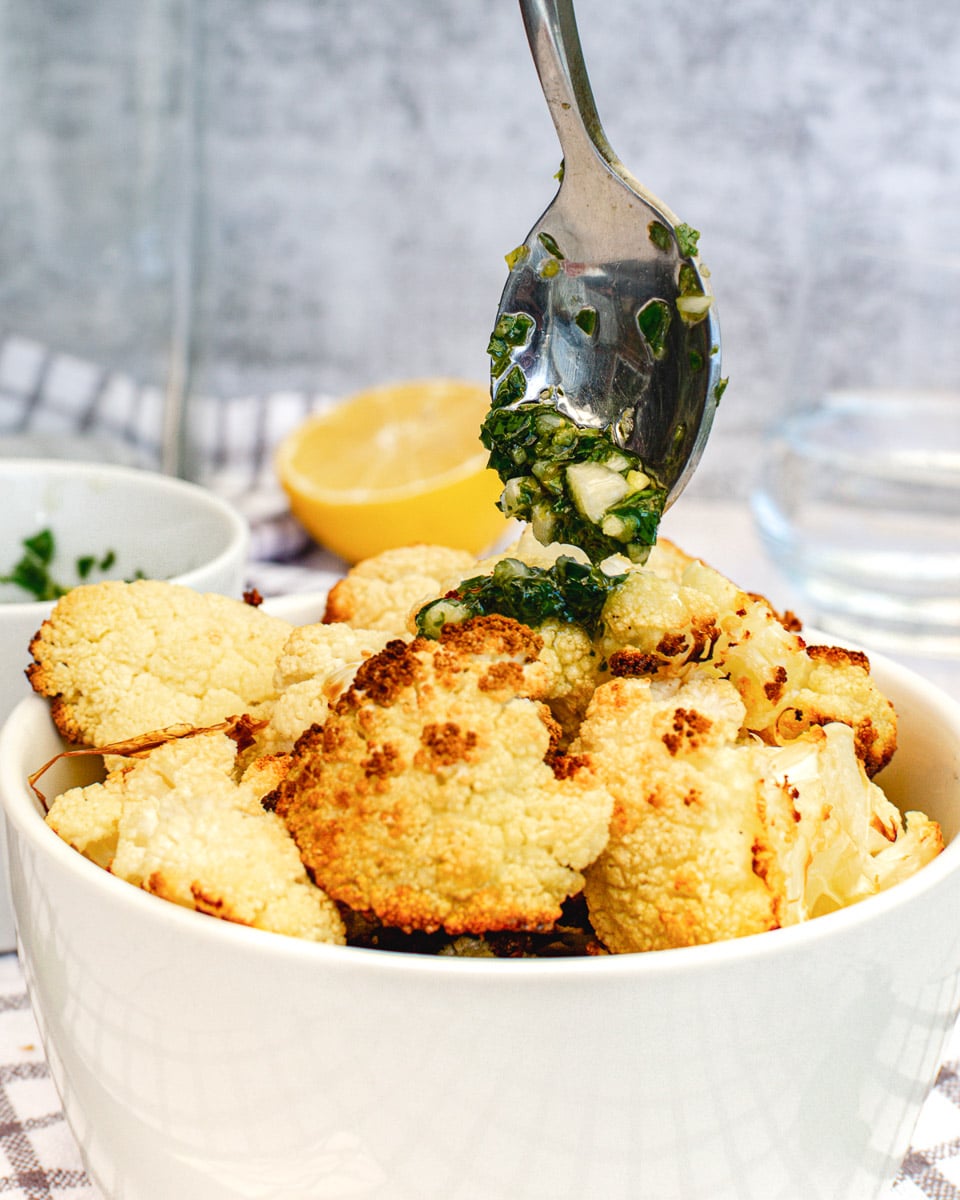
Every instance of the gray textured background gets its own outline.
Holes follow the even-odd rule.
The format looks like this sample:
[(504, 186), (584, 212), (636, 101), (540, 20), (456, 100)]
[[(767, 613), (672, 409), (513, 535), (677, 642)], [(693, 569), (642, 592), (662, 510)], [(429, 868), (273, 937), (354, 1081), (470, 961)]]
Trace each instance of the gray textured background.
[[(552, 197), (559, 150), (512, 0), (0, 0), (0, 326), (153, 382), (163, 378), (170, 330), (191, 296), (196, 388), (221, 395), (289, 389), (340, 393), (392, 378), (444, 373), (486, 378), (485, 344), (506, 272), (503, 260)], [(960, 32), (955, 0), (919, 3), (752, 0), (724, 3), (578, 0), (577, 14), (596, 99), (609, 139), (625, 163), (682, 218), (702, 230), (701, 253), (712, 272), (724, 340), (724, 373), (732, 377), (697, 486), (707, 490), (742, 482), (756, 434), (801, 391), (809, 360), (834, 353), (829, 334), (850, 315), (850, 302), (825, 293), (818, 272), (843, 280), (845, 247), (859, 235), (904, 238), (941, 258), (952, 255), (960, 189)], [(935, 266), (935, 319), (957, 330), (954, 283)], [(815, 297), (821, 336), (796, 349), (801, 309)]]

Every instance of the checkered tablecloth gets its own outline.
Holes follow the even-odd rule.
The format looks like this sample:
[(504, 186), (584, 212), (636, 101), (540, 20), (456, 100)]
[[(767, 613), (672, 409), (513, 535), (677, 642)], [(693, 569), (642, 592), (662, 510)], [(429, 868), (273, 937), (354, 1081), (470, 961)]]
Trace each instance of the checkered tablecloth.
[[(69, 354), (56, 353), (35, 340), (0, 329), (0, 456), (95, 458), (156, 470), (163, 462), (164, 400), (162, 391)], [(301, 558), (311, 545), (301, 526), (292, 518), (273, 468), (273, 453), (285, 435), (311, 414), (329, 408), (335, 399), (323, 394), (287, 391), (258, 395), (192, 398), (189, 424), (193, 477), (234, 504), (251, 523), (251, 557), (256, 561), (287, 562)]]

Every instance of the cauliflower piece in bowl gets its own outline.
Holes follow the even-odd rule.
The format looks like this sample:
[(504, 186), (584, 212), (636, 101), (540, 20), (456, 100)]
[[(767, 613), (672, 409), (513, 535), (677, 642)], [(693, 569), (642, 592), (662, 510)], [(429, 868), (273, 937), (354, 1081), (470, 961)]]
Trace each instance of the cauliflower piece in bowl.
[(260, 759), (236, 780), (237, 744), (225, 731), (209, 730), (165, 741), (145, 756), (127, 759), (101, 782), (68, 790), (55, 800), (47, 816), (48, 824), (75, 848), (129, 883), (185, 907), (237, 923), (310, 940), (340, 944), (345, 941), (344, 927), (334, 903), (311, 881), (282, 822), (262, 806), (260, 797), (277, 786), (285, 770), (285, 762)]
[(351, 683), (356, 672), (365, 660), (384, 648), (392, 636), (384, 631), (359, 629), (344, 623), (307, 625), (294, 629), (277, 659), (274, 677), (277, 698), (271, 709), (267, 725), (256, 737), (257, 752), (261, 754), (289, 753), (300, 735), (312, 725), (324, 723), (330, 706)]
[(857, 752), (872, 777), (889, 761), (896, 747), (896, 716), (890, 701), (880, 693), (870, 675), (869, 660), (865, 654), (835, 646), (808, 646), (799, 632), (795, 618), (781, 616), (764, 597), (743, 591), (714, 569), (671, 548), (651, 557), (655, 567), (633, 567), (611, 591), (603, 610), (598, 645), (613, 674), (689, 678), (696, 674), (733, 681), (745, 704), (744, 727), (771, 745), (782, 745), (812, 727), (840, 721), (854, 729)]
[(356, 564), (330, 589), (323, 620), (328, 623), (343, 622), (359, 628), (389, 632), (394, 637), (405, 637), (410, 610), (441, 594), (443, 582), (451, 576), (459, 578), (475, 566), (476, 559), (465, 551), (436, 545), (415, 545), (390, 549)]
[(326, 723), (305, 733), (294, 748), (288, 773), (276, 792), (276, 810), (285, 820), (313, 877), (334, 899), (393, 926), (454, 934), (549, 927), (559, 918), (563, 900), (582, 889), (582, 869), (598, 855), (606, 841), (613, 800), (594, 776), (588, 758), (560, 754), (558, 727), (541, 700), (547, 676), (538, 656), (543, 642), (535, 633), (509, 618), (484, 615), (444, 629), (437, 640), (394, 641), (361, 666), (350, 689), (333, 705)]
[(867, 776), (856, 755), (853, 730), (840, 722), (809, 729), (782, 748), (740, 733), (746, 707), (731, 681), (696, 677), (687, 681), (616, 678), (597, 689), (573, 750), (588, 753), (616, 800), (610, 838), (604, 851), (586, 871), (585, 895), (594, 928), (611, 953), (624, 953), (692, 945), (777, 929), (861, 900), (915, 871), (943, 848), (938, 827), (917, 813), (904, 819)]
[(134, 582), (106, 582), (75, 587), (60, 600), (29, 645), (34, 661), (26, 673), (35, 691), (51, 699), (52, 717), (66, 739), (98, 748), (168, 725), (209, 726), (232, 715), (266, 713), (275, 699), (274, 664), (293, 626), (246, 603), (211, 593), (206, 595), (170, 582), (141, 580)]
[(746, 593), (715, 570), (696, 560), (682, 575), (683, 584), (709, 595), (718, 605), (721, 629), (705, 671), (733, 679), (746, 704), (745, 726), (770, 744), (783, 744), (809, 728), (840, 721), (854, 729), (857, 752), (871, 777), (890, 761), (896, 747), (896, 715), (892, 703), (880, 693), (871, 676), (867, 655), (835, 646), (808, 646), (791, 621), (784, 621), (764, 597)]

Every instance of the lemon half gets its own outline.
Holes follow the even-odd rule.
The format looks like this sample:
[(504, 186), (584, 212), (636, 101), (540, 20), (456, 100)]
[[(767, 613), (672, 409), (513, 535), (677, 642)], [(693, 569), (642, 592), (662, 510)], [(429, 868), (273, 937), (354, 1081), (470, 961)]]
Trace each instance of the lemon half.
[(486, 467), (488, 454), (480, 442), (479, 429), (490, 403), (487, 386), (455, 379), (426, 379), (385, 385), (352, 395), (328, 412), (310, 417), (281, 443), (274, 460), (278, 477), (289, 498), (292, 512), (314, 539), (351, 563), (391, 548), (420, 542), (446, 545), (479, 554), (505, 534), (509, 524), (496, 506), (502, 486), (496, 472)]

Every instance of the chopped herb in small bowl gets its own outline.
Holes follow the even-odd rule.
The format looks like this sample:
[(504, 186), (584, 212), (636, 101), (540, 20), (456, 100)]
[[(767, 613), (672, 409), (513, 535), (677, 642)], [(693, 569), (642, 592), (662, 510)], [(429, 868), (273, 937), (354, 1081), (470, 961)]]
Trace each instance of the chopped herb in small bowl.
[(59, 599), (78, 583), (92, 582), (95, 577), (108, 571), (116, 564), (116, 554), (111, 548), (99, 555), (86, 554), (78, 556), (73, 563), (76, 580), (72, 583), (66, 583), (55, 576), (53, 566), (57, 551), (55, 535), (51, 529), (45, 528), (22, 540), (22, 554), (7, 574), (0, 576), (0, 583), (15, 586), (37, 601), (49, 601)]

